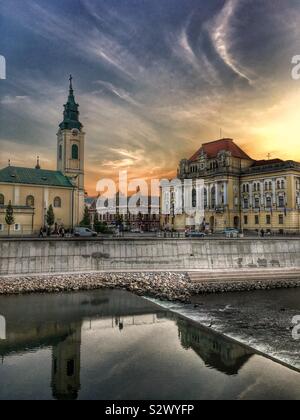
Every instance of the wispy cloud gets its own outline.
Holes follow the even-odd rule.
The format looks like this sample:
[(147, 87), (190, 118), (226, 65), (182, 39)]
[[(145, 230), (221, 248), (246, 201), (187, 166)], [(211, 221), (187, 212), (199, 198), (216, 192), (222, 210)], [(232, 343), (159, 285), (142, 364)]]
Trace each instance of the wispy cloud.
[(247, 76), (247, 70), (242, 67), (240, 63), (239, 64), (231, 52), (232, 32), (232, 21), (238, 8), (242, 4), (243, 0), (227, 0), (223, 8), (213, 20), (210, 29), (209, 29), (212, 41), (218, 54), (225, 64), (237, 75), (251, 84), (252, 80)]
[[(18, 163), (34, 162), (36, 155), (41, 155), (46, 166), (55, 167), (56, 133), (67, 94), (66, 71), (77, 73), (74, 82), (76, 97), (80, 104), (81, 118), (87, 134), (86, 151), (87, 186), (92, 192), (99, 177), (115, 174), (119, 169), (129, 168), (132, 174), (149, 177), (174, 174), (179, 160), (192, 154), (202, 142), (217, 139), (221, 129), (225, 136), (233, 137), (253, 156), (263, 157), (271, 150), (276, 150), (286, 156), (294, 150), (292, 141), (285, 140), (290, 146), (290, 151), (279, 149), (285, 123), (292, 127), (291, 138), (296, 139), (298, 131), (296, 113), (286, 111), (298, 101), (291, 93), (295, 86), (288, 86), (290, 58), (284, 65), (286, 50), (279, 45), (289, 46), (288, 51), (297, 50), (300, 8), (293, 0), (287, 0), (288, 8), (283, 12), (279, 2), (252, 0), (185, 0), (173, 0), (173, 10), (167, 8), (168, 3), (157, 0), (149, 2), (112, 2), (104, 0), (51, 0), (12, 0), (1, 3), (0, 14), (6, 17), (6, 36), (12, 39), (6, 43), (13, 62), (14, 76), (0, 86), (0, 138), (1, 146), (0, 165), (5, 164), (13, 154)], [(247, 26), (246, 11), (250, 14), (256, 30), (244, 31)], [(28, 56), (29, 68), (24, 67), (25, 51)], [(266, 49), (274, 59), (264, 60)], [(77, 4), (70, 14), (67, 4)], [(19, 42), (15, 51), (14, 36)], [(270, 142), (271, 134), (274, 140), (272, 149)]]

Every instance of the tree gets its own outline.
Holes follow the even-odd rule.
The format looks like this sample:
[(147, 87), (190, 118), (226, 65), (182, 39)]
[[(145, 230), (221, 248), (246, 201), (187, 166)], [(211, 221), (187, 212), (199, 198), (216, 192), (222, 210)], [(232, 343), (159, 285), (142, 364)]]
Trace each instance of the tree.
[(80, 224), (80, 226), (85, 227), (90, 227), (91, 223), (90, 218), (89, 210), (87, 206), (85, 206), (83, 219), (82, 220)]
[(112, 231), (108, 228), (107, 224), (104, 223), (99, 220), (99, 216), (98, 212), (96, 212), (94, 222), (94, 228), (97, 233), (108, 234), (112, 233)]
[(46, 219), (47, 223), (50, 228), (54, 225), (55, 221), (55, 217), (53, 207), (51, 204), (48, 209)]
[(6, 212), (5, 221), (8, 226), (8, 233), (10, 236), (10, 231), (11, 227), (15, 222), (14, 215), (14, 211), (10, 200), (9, 203), (6, 209)]
[(123, 216), (123, 215), (118, 213), (116, 217), (116, 222), (117, 226), (119, 226), (123, 224), (124, 217)]

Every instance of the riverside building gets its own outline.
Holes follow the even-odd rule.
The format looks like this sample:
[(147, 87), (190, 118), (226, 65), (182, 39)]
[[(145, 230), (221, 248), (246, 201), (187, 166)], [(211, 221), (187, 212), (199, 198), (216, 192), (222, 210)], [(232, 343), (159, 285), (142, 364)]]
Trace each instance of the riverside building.
[[(192, 179), (196, 189), (196, 180), (203, 179), (205, 183), (204, 196), (205, 220), (192, 219), (184, 214), (177, 215), (173, 213), (167, 216), (161, 216), (161, 228), (166, 229), (172, 229), (182, 231), (188, 228), (199, 230), (209, 230), (215, 232), (222, 231), (228, 228), (234, 228), (244, 231), (255, 231), (263, 229), (267, 232), (280, 233), (300, 233), (300, 163), (293, 161), (284, 161), (280, 159), (264, 160), (255, 160), (246, 153), (231, 139), (221, 139), (204, 144), (190, 159), (183, 159), (180, 163), (178, 171), (178, 178), (182, 180), (187, 179)], [(171, 201), (174, 200), (174, 192), (171, 192)]]

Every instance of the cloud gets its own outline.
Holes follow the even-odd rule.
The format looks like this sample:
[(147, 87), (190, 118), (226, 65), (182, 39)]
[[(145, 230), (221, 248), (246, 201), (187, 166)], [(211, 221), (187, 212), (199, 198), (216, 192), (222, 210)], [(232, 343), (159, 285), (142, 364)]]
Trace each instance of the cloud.
[(29, 97), (27, 96), (14, 96), (8, 95), (1, 99), (0, 98), (0, 103), (3, 105), (15, 105), (21, 103), (27, 102), (29, 101)]
[[(209, 60), (206, 54), (203, 50), (198, 53), (195, 52), (189, 38), (189, 33), (191, 22), (193, 18), (192, 14), (187, 21), (180, 30), (176, 33), (167, 33), (167, 41), (171, 50), (172, 50), (175, 56), (179, 59), (185, 64), (187, 68), (189, 67), (194, 70), (194, 76), (200, 81), (201, 79), (210, 86), (213, 85), (220, 85), (220, 80), (217, 71), (214, 66)], [(202, 27), (200, 24), (200, 31), (202, 31)]]
[(131, 105), (135, 106), (137, 107), (142, 105), (133, 99), (129, 92), (128, 92), (124, 89), (116, 86), (112, 83), (106, 81), (98, 80), (98, 81), (94, 82), (102, 87), (103, 88), (99, 91), (94, 92), (94, 94), (98, 93), (99, 94), (111, 93), (113, 96), (121, 100), (126, 102)]
[[(40, 154), (45, 164), (53, 168), (56, 164), (56, 133), (67, 95), (67, 75), (73, 67), (76, 74), (74, 82), (76, 98), (80, 105), (81, 119), (87, 133), (86, 152), (87, 188), (92, 192), (100, 176), (112, 176), (120, 169), (129, 168), (131, 174), (148, 177), (175, 174), (178, 161), (193, 154), (202, 143), (218, 138), (221, 127), (225, 137), (233, 137), (255, 157), (265, 156), (270, 149), (271, 134), (275, 140), (273, 149), (286, 156), (295, 154), (298, 129), (294, 112), (289, 111), (289, 103), (295, 106), (296, 98), (291, 101), (294, 85), (287, 88), (284, 78), (290, 75), (290, 58), (286, 65), (276, 53), (291, 40), (290, 49), (297, 51), (295, 18), (298, 14), (290, 10), (281, 15), (279, 4), (268, 1), (229, 0), (225, 1), (188, 0), (183, 8), (181, 0), (173, 0), (175, 7), (170, 11), (164, 2), (136, 2), (134, 8), (131, 2), (121, 2), (78, 0), (71, 13), (67, 9), (68, 0), (47, 2), (43, 0), (12, 0), (1, 5), (0, 13), (9, 18), (11, 39), (24, 34), (24, 44), (19, 41), (18, 48), (25, 48), (33, 63), (30, 70), (24, 68), (22, 52), (14, 64), (15, 77), (8, 80), (1, 91), (0, 134), (1, 149), (0, 164), (6, 164), (8, 156), (15, 153), (17, 162), (36, 160), (32, 157)], [(285, 123), (294, 129), (288, 133), (293, 140), (283, 142), (278, 138), (283, 135)], [(252, 31), (244, 31), (248, 24), (246, 14), (246, 10), (256, 26)], [(266, 62), (264, 46), (276, 60)], [(8, 146), (11, 138), (11, 153), (2, 153), (3, 145)], [(279, 148), (280, 141), (290, 146), (289, 151)], [(13, 41), (7, 48), (15, 51)], [(265, 23), (265, 30), (260, 29), (262, 19)], [(274, 69), (279, 69), (278, 76), (273, 76)], [(287, 29), (290, 23), (292, 29), (290, 35)], [(288, 111), (293, 117), (292, 121), (287, 117)], [(284, 105), (280, 99), (284, 94)], [(287, 23), (279, 25), (285, 19)]]
[(209, 32), (215, 49), (224, 63), (226, 65), (237, 75), (251, 84), (252, 80), (247, 76), (247, 70), (242, 67), (237, 61), (234, 57), (231, 50), (232, 44), (232, 22), (234, 18), (238, 8), (242, 5), (243, 0), (227, 0), (222, 9), (213, 20), (209, 28)]

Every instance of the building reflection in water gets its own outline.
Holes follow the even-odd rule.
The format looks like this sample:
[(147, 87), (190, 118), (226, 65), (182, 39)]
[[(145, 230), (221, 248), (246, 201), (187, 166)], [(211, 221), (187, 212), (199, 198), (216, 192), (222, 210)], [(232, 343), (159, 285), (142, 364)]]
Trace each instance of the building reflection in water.
[(81, 385), (80, 382), (81, 360), (81, 324), (82, 323), (70, 326), (73, 331), (62, 341), (53, 347), (52, 352), (52, 378), (51, 385), (53, 392), (53, 397), (58, 400), (77, 400)]
[(197, 355), (201, 358), (206, 365), (228, 375), (237, 375), (240, 370), (244, 365), (252, 357), (253, 352), (217, 334), (213, 334), (209, 331), (202, 328), (200, 329), (195, 323), (182, 319), (178, 319), (177, 323), (179, 331), (179, 336), (182, 346), (186, 349), (193, 349)]
[[(181, 345), (185, 349), (193, 349), (206, 365), (228, 375), (236, 375), (253, 354), (243, 347), (220, 336), (203, 329), (196, 324), (169, 312), (162, 311), (155, 305), (125, 292), (101, 291), (102, 299), (91, 299), (89, 294), (77, 294), (75, 300), (69, 295), (70, 302), (62, 307), (60, 303), (55, 307), (48, 306), (49, 311), (40, 313), (41, 307), (31, 306), (29, 301), (30, 297), (19, 297), (19, 303), (26, 303), (27, 311), (22, 312), (25, 317), (21, 318), (22, 305), (12, 307), (19, 308), (21, 312), (7, 308), (7, 314), (1, 302), (8, 302), (1, 299), (0, 303), (2, 312), (6, 315), (7, 323), (7, 340), (0, 342), (0, 355), (4, 364), (5, 358), (15, 354), (24, 354), (46, 348), (52, 347), (52, 363), (51, 386), (54, 398), (60, 400), (77, 400), (81, 387), (81, 351), (82, 329), (85, 320), (90, 319), (90, 329), (112, 328), (117, 329), (122, 333), (128, 328), (160, 322), (173, 321), (177, 323)], [(45, 297), (46, 301), (56, 297)], [(68, 299), (68, 295), (64, 295), (64, 299)]]

